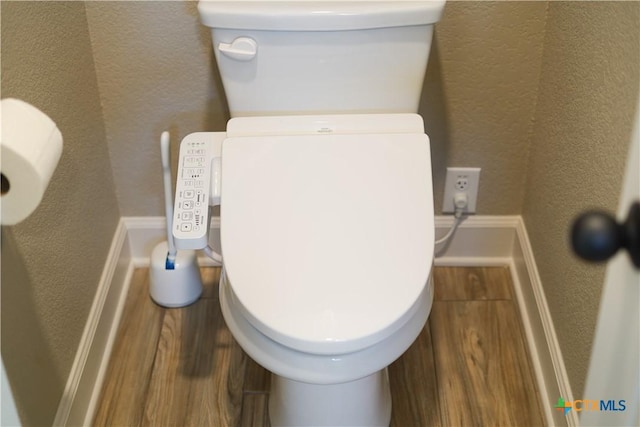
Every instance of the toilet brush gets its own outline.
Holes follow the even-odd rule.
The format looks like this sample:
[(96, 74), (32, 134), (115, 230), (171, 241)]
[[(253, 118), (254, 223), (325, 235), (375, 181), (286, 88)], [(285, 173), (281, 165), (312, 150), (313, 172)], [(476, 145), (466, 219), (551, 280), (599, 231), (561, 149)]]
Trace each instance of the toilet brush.
[(152, 252), (150, 271), (150, 295), (153, 301), (164, 307), (182, 307), (193, 303), (199, 298), (202, 292), (202, 281), (197, 261), (196, 252), (192, 250), (176, 250), (172, 233), (173, 223), (173, 194), (171, 182), (170, 155), (170, 146), (169, 133), (165, 131), (161, 136), (160, 143), (163, 172), (167, 240), (156, 245)]

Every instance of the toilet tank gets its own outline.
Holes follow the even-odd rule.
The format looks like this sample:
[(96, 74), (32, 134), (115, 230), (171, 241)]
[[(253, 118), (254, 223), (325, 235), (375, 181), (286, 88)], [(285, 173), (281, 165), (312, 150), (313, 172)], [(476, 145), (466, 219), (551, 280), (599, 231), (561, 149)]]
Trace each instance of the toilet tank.
[(386, 113), (412, 113), (417, 111), (431, 44), (434, 23), (438, 21), (444, 8), (445, 0), (427, 1), (326, 0), (322, 1), (304, 0), (287, 1), (269, 0), (200, 0), (198, 7), (202, 22), (211, 29), (215, 56), (232, 117), (249, 116), (312, 114)]

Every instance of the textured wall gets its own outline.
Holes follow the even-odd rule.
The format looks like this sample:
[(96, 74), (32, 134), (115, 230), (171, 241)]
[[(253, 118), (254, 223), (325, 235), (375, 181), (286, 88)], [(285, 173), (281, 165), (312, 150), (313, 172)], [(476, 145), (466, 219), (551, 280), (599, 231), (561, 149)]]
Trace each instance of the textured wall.
[(163, 130), (169, 129), (172, 137), (173, 159), (175, 164), (179, 143), (186, 134), (198, 131), (224, 130), (228, 116), (221, 83), (218, 78), (208, 29), (200, 24), (195, 1), (174, 1), (164, 2), (146, 1), (142, 2), (87, 2), (86, 6), (110, 153), (118, 200), (122, 215), (131, 216), (164, 215), (164, 209), (159, 144), (159, 136)]
[(637, 97), (640, 72), (640, 2), (550, 2), (537, 111), (525, 192), (523, 215), (532, 245), (575, 398), (589, 397), (582, 396), (604, 274), (604, 266), (595, 266), (576, 260), (568, 247), (568, 229), (574, 216), (585, 209), (595, 207), (616, 211)]
[(84, 7), (83, 3), (25, 2), (1, 2), (2, 96), (20, 98), (38, 107), (54, 120), (63, 134), (64, 146), (60, 162), (38, 210), (25, 221), (15, 226), (2, 228), (1, 313), (2, 356), (25, 425), (51, 425), (81, 337), (119, 216), (109, 160)]
[(436, 214), (441, 211), (444, 180), (447, 166), (482, 167), (477, 213), (485, 215), (520, 214), (524, 192), (525, 173), (531, 136), (543, 47), (546, 8), (547, 2), (456, 2), (447, 2), (442, 20), (437, 24), (420, 111), (425, 119), (426, 129), (432, 140), (432, 157)]
[[(478, 214), (517, 214), (521, 210), (526, 163), (541, 58), (546, 2), (449, 2), (437, 28), (421, 107), (433, 145), (436, 210), (441, 208), (445, 166), (483, 166)], [(223, 130), (228, 117), (207, 28), (200, 24), (195, 2), (89, 2), (86, 6), (119, 204), (123, 215), (162, 215), (163, 211), (158, 136), (163, 129), (171, 128), (175, 152), (182, 137), (190, 132), (206, 130)]]

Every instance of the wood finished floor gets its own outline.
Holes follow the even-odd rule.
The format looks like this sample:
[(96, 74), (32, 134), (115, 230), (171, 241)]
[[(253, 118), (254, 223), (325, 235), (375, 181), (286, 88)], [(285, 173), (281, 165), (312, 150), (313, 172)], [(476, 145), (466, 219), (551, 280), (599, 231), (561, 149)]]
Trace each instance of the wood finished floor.
[[(219, 307), (217, 289), (220, 270), (216, 268), (202, 268), (205, 290), (201, 299), (190, 307), (164, 310), (148, 298), (148, 269), (136, 269), (130, 288), (94, 421), (94, 426), (205, 426), (220, 427), (269, 425), (267, 407), (269, 388), (269, 373), (246, 356), (227, 329)], [(434, 271), (435, 299), (430, 317), (420, 336), (404, 355), (389, 367), (393, 404), (392, 427), (449, 426), (544, 426), (544, 419), (513, 292), (508, 268), (464, 268), (436, 267)]]

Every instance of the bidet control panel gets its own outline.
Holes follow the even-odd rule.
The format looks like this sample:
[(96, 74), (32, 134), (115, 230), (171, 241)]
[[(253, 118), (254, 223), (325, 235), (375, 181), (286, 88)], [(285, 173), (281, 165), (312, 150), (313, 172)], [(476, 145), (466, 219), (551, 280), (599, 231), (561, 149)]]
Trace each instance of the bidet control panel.
[(187, 135), (182, 141), (180, 146), (173, 220), (173, 235), (177, 249), (202, 249), (208, 245), (209, 228), (210, 218), (209, 208), (220, 203), (220, 164), (222, 141), (227, 137), (225, 132), (200, 132)]

